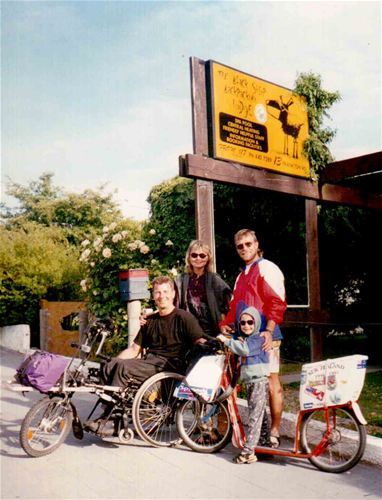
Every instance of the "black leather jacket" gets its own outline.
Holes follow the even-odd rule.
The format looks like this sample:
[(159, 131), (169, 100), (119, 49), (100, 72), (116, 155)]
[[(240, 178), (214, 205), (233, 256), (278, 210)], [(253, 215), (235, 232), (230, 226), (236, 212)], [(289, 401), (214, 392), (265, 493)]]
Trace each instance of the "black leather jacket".
[[(205, 280), (207, 303), (209, 311), (217, 333), (219, 330), (219, 323), (223, 318), (221, 317), (229, 311), (229, 303), (231, 299), (232, 293), (230, 288), (218, 274), (211, 272), (205, 272)], [(175, 278), (176, 292), (177, 290), (176, 306), (182, 309), (188, 310), (187, 299), (187, 292), (190, 275), (187, 273), (182, 273)]]

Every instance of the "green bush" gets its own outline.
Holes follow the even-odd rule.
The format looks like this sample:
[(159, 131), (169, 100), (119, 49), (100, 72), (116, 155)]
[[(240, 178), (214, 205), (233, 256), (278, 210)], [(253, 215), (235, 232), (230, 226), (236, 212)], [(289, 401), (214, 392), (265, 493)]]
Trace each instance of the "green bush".
[(126, 347), (127, 331), (127, 315), (126, 304), (121, 302), (118, 279), (119, 272), (127, 269), (148, 268), (150, 280), (159, 275), (168, 275), (173, 277), (178, 273), (178, 269), (174, 267), (170, 269), (153, 256), (161, 253), (166, 254), (167, 249), (172, 247), (172, 242), (165, 238), (162, 243), (157, 239), (155, 229), (146, 228), (147, 240), (143, 241), (137, 238), (137, 233), (123, 228), (123, 224), (112, 223), (103, 228), (102, 232), (93, 239), (86, 239), (81, 243), (82, 251), (79, 259), (83, 267), (84, 276), (80, 283), (83, 295), (87, 299), (90, 312), (100, 318), (109, 318), (113, 320), (114, 326), (113, 348)]

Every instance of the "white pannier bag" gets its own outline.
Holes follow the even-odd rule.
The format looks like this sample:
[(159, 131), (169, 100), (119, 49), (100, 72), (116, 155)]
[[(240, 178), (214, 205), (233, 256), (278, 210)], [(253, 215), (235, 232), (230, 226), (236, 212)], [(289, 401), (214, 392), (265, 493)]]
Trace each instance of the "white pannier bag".
[(212, 356), (205, 356), (199, 359), (195, 365), (190, 371), (186, 377), (184, 382), (175, 390), (174, 395), (179, 398), (184, 399), (195, 399), (190, 389), (195, 393), (201, 396), (206, 401), (212, 401), (220, 385), (222, 375), (224, 367), (225, 355), (214, 355)]
[(300, 409), (303, 410), (343, 404), (353, 401), (357, 401), (362, 390), (365, 376), (368, 356), (364, 355), (352, 355), (339, 358), (329, 359), (322, 361), (303, 365), (301, 373), (300, 394)]

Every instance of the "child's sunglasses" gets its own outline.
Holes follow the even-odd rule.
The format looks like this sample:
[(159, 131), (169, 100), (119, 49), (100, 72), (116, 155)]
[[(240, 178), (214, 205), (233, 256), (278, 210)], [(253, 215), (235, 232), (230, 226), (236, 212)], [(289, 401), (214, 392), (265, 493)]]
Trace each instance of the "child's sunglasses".
[(254, 320), (240, 320), (240, 325), (243, 326), (247, 324), (251, 326), (254, 324)]

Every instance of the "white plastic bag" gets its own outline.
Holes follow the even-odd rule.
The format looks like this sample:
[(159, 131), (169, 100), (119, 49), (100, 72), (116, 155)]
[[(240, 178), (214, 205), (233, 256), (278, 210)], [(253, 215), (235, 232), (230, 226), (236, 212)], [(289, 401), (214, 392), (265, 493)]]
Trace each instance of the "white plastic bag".
[(193, 399), (192, 392), (187, 388), (191, 388), (193, 392), (201, 396), (206, 401), (210, 401), (214, 399), (216, 392), (219, 388), (224, 367), (225, 355), (215, 355), (213, 356), (205, 356), (198, 360), (195, 365), (185, 378), (185, 383), (183, 382), (177, 389), (174, 394), (177, 398)]
[(339, 358), (330, 359), (319, 362), (304, 364), (302, 367), (300, 389), (300, 406), (301, 410), (344, 404), (350, 401), (357, 401), (362, 390), (365, 376), (368, 356), (362, 355), (353, 355)]

